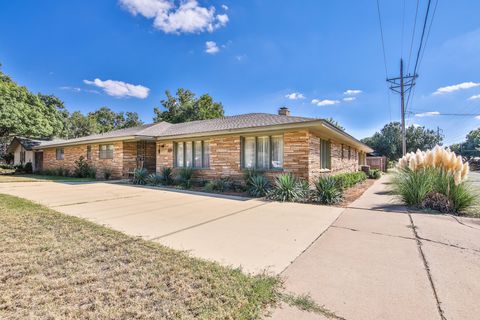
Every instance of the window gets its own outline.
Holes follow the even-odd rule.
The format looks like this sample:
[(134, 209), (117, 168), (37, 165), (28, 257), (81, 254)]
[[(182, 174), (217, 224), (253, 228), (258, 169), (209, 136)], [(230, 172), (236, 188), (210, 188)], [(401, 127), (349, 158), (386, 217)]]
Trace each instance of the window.
[(64, 160), (64, 148), (56, 148), (56, 160)]
[(200, 140), (198, 141), (176, 142), (174, 144), (174, 166), (178, 167), (209, 168), (210, 164), (210, 157), (209, 142)]
[(246, 137), (242, 138), (242, 168), (254, 168), (262, 170), (277, 169), (283, 168), (283, 136), (262, 136), (258, 137)]
[(102, 159), (113, 159), (114, 148), (113, 144), (105, 144), (99, 146), (99, 158)]
[(20, 153), (20, 162), (21, 164), (25, 163), (26, 157), (26, 152), (25, 150), (21, 150)]
[[(320, 140), (320, 168), (323, 169), (331, 169), (331, 145), (329, 141), (325, 140), (321, 139), (323, 140)], [(342, 148), (343, 150), (343, 146), (342, 144)], [(343, 156), (343, 152), (342, 150), (342, 154)]]
[(350, 161), (351, 157), (351, 148), (349, 145), (348, 150), (348, 158)]
[(92, 149), (90, 145), (88, 145), (87, 148), (87, 160), (91, 160), (92, 158)]

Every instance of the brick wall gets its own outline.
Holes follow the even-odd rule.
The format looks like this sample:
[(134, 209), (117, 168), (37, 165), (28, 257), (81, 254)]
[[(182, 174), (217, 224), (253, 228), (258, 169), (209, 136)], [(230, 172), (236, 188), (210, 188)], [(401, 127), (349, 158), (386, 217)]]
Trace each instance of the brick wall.
[(359, 151), (352, 147), (351, 146), (350, 159), (348, 153), (348, 145), (343, 145), (343, 158), (342, 155), (342, 144), (338, 142), (332, 141), (331, 144), (331, 157), (332, 155), (331, 164), (331, 169), (332, 173), (354, 172), (358, 170), (358, 152)]
[[(61, 167), (73, 171), (75, 167), (75, 161), (79, 159), (80, 156), (84, 156), (87, 160), (87, 148), (88, 144), (82, 144), (84, 145), (64, 146), (64, 160), (56, 160), (56, 148), (45, 148), (43, 158), (43, 169), (45, 170), (59, 168)], [(103, 175), (105, 168), (112, 169), (112, 178), (121, 178), (123, 173), (123, 141), (110, 143), (114, 145), (114, 159), (99, 159), (99, 144), (89, 144), (92, 149), (92, 159), (87, 162), (97, 168), (97, 178), (103, 178)]]

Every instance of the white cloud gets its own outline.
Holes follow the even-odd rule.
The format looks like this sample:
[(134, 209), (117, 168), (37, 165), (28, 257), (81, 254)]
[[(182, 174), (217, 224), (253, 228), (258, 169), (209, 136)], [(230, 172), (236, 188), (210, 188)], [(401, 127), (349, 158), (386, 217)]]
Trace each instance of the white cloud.
[(435, 116), (440, 114), (440, 112), (436, 111), (431, 111), (429, 112), (418, 113), (414, 115), (417, 117), (424, 117)]
[(229, 7), (226, 5), (224, 4), (221, 6), (225, 11), (229, 10)]
[(147, 97), (149, 93), (150, 89), (141, 85), (135, 85), (127, 83), (121, 81), (109, 80), (103, 81), (97, 78), (93, 81), (87, 80), (83, 80), (84, 84), (92, 85), (102, 89), (107, 94), (111, 96), (120, 98), (125, 97), (133, 97), (143, 99)]
[(239, 54), (241, 55), (236, 55), (235, 58), (237, 61), (241, 62), (247, 59), (247, 55), (245, 54)]
[(63, 90), (75, 92), (86, 92), (90, 93), (99, 94), (100, 92), (96, 90), (87, 89), (83, 89), (78, 87), (64, 86), (63, 86), (59, 88), (62, 90)]
[(319, 106), (334, 105), (340, 103), (340, 101), (338, 100), (332, 100), (324, 99), (326, 100), (313, 99), (311, 102), (311, 103), (316, 105)]
[(416, 128), (418, 128), (423, 127), (423, 126), (419, 124), (413, 123), (412, 126)]
[(343, 98), (342, 100), (348, 102), (350, 102), (356, 100), (356, 97), (345, 97), (347, 98)]
[(468, 89), (480, 86), (480, 83), (470, 82), (464, 82), (462, 83), (438, 88), (438, 89), (432, 94), (437, 95), (454, 92), (460, 90)]
[(229, 20), (228, 15), (224, 14), (215, 14), (215, 7), (208, 8), (200, 6), (196, 0), (189, 0), (183, 1), (177, 6), (173, 1), (167, 0), (119, 0), (121, 6), (134, 15), (141, 15), (148, 19), (153, 19), (153, 23), (154, 27), (168, 33), (198, 33), (207, 31), (212, 32), (217, 29), (226, 25)]
[(480, 94), (475, 95), (471, 96), (468, 100), (475, 100), (480, 99)]
[(214, 41), (208, 41), (205, 43), (206, 47), (205, 52), (209, 54), (214, 54), (218, 53), (220, 49)]
[(354, 89), (349, 89), (347, 90), (342, 94), (350, 96), (356, 95), (362, 93), (362, 90)]
[(298, 92), (295, 92), (285, 95), (285, 98), (287, 98), (291, 100), (294, 100), (305, 99), (305, 97), (302, 93)]
[(475, 119), (480, 120), (480, 115), (476, 116), (475, 115)]

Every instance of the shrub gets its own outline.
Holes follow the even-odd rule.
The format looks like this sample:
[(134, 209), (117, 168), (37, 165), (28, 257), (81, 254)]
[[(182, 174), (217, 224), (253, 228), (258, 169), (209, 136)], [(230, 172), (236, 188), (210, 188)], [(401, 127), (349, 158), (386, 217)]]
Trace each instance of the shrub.
[(168, 167), (163, 167), (161, 171), (162, 181), (163, 184), (168, 185), (169, 185), (173, 184), (174, 181), (173, 176), (173, 172), (172, 168)]
[(4, 169), (9, 170), (15, 169), (16, 168), (12, 165), (8, 164), (0, 164), (0, 169)]
[(24, 167), (24, 172), (27, 174), (32, 174), (33, 172), (33, 167), (31, 162), (27, 162)]
[(447, 213), (452, 211), (452, 207), (450, 201), (447, 196), (444, 195), (438, 192), (429, 192), (425, 197), (421, 204), (421, 207), (425, 209), (430, 209), (439, 211), (443, 213)]
[(265, 176), (261, 175), (256, 175), (258, 176), (251, 176), (247, 184), (247, 191), (250, 196), (255, 197), (263, 197), (267, 194), (269, 187), (269, 182), (267, 178)]
[(78, 160), (75, 161), (75, 167), (72, 175), (78, 178), (95, 178), (96, 176), (96, 169), (88, 164), (83, 156), (80, 156)]
[(192, 185), (193, 171), (193, 169), (189, 167), (185, 167), (187, 168), (182, 168), (177, 172), (176, 179), (179, 185), (184, 188), (186, 189), (190, 189)]
[(332, 177), (337, 181), (337, 187), (342, 189), (346, 189), (350, 188), (359, 183), (367, 179), (367, 175), (363, 171), (360, 171), (356, 172), (351, 172), (338, 174)]
[(370, 179), (378, 179), (380, 178), (382, 174), (380, 170), (378, 169), (371, 169), (373, 170), (369, 170), (368, 177)]
[(70, 172), (68, 169), (61, 167), (56, 167), (58, 168), (46, 169), (38, 173), (42, 175), (57, 176), (61, 176), (66, 177), (70, 176)]
[(112, 169), (108, 167), (104, 167), (103, 170), (103, 175), (105, 180), (109, 180), (111, 178), (113, 171)]
[(132, 181), (133, 184), (138, 185), (146, 185), (149, 177), (147, 169), (143, 168), (136, 168), (134, 171)]
[(276, 177), (274, 183), (273, 187), (267, 194), (267, 198), (278, 201), (286, 202), (305, 201), (305, 193), (304, 184), (300, 181), (292, 174), (288, 173), (289, 174), (281, 174)]
[[(456, 180), (451, 171), (445, 171), (441, 168), (424, 168), (413, 171), (408, 167), (399, 170), (394, 179), (394, 190), (400, 197), (404, 203), (410, 206), (414, 206), (428, 208), (441, 211), (446, 210), (445, 197), (448, 201), (449, 212), (457, 214), (474, 205), (476, 201), (475, 195), (465, 181), (456, 185)], [(436, 194), (444, 195), (443, 197)]]
[(342, 189), (337, 186), (337, 181), (334, 177), (328, 176), (320, 177), (315, 183), (315, 189), (312, 193), (312, 197), (313, 201), (318, 202), (324, 204), (335, 204), (341, 202), (343, 198), (343, 194)]
[(264, 175), (264, 172), (257, 169), (246, 169), (243, 173), (243, 178), (246, 186), (248, 187), (249, 184), (251, 180), (251, 178)]
[(230, 178), (222, 178), (218, 179), (209, 181), (204, 185), (204, 189), (205, 191), (214, 192), (224, 192), (232, 189), (233, 183)]
[(151, 173), (147, 178), (148, 185), (149, 184), (155, 186), (157, 186), (162, 185), (163, 181), (163, 176), (155, 173)]
[(20, 173), (18, 174), (24, 173), (24, 165), (22, 164), (18, 164), (20, 165), (15, 165), (14, 167), (15, 169), (15, 173)]

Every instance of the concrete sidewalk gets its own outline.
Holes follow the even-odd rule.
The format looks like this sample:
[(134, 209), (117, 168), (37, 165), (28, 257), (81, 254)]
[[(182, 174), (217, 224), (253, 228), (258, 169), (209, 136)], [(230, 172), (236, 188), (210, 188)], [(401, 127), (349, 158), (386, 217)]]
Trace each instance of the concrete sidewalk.
[[(347, 208), (333, 225), (302, 255), (284, 272), (287, 290), (299, 294), (308, 293), (319, 305), (323, 305), (341, 318), (350, 319), (450, 319), (480, 319), (480, 306), (477, 301), (480, 294), (480, 283), (477, 278), (480, 273), (480, 229), (466, 219), (440, 215), (410, 214), (388, 192), (388, 176), (384, 176), (361, 197)], [(274, 310), (272, 319), (325, 319), (325, 317), (288, 308)]]

